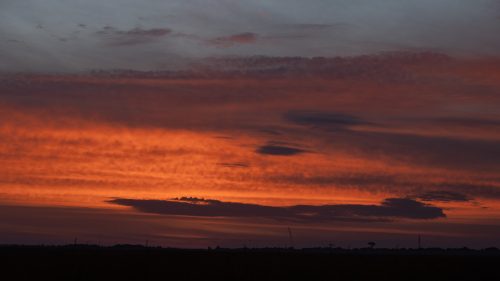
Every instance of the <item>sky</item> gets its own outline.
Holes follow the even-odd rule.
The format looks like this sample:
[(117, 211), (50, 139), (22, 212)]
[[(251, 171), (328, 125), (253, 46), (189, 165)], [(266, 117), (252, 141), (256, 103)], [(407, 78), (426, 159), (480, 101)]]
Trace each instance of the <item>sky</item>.
[(106, 245), (125, 243), (194, 248), (216, 247), (319, 246), (364, 247), (372, 240), (380, 247), (416, 247), (419, 234), (425, 247), (500, 247), (500, 37), (500, 5), (498, 1), (433, 0), (268, 1), (134, 1), (128, 0), (92, 1), (1, 1), (0, 6), (0, 223), (0, 244), (65, 244), (75, 242)]
[(144, 70), (181, 68), (192, 59), (216, 56), (251, 56), (255, 55), (308, 57), (315, 56), (352, 56), (386, 51), (423, 50), (442, 52), (463, 56), (498, 56), (500, 51), (500, 3), (496, 0), (313, 0), (305, 2), (298, 0), (257, 0), (253, 1), (231, 0), (195, 0), (191, 1), (131, 0), (74, 0), (70, 1), (54, 0), (1, 0), (0, 5), (0, 71), (77, 72), (99, 69), (139, 69)]

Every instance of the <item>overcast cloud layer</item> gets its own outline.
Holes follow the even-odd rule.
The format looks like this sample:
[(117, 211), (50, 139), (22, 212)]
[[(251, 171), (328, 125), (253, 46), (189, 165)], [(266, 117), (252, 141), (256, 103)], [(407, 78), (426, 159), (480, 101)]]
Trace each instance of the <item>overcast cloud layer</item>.
[(202, 57), (263, 55), (270, 56), (345, 56), (399, 50), (431, 50), (455, 55), (476, 56), (500, 56), (500, 3), (495, 0), (378, 0), (322, 0), (300, 1), (296, 0), (250, 1), (226, 0), (203, 1), (113, 0), (106, 1), (90, 0), (85, 1), (35, 0), (1, 0), (0, 5), (0, 71), (20, 71), (55, 72), (121, 68), (147, 70), (179, 68), (185, 66), (186, 60)]

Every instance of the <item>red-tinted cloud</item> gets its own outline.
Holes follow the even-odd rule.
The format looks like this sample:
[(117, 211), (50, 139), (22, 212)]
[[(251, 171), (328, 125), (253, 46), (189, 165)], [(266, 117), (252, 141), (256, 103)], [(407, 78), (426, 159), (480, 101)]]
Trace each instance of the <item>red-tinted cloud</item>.
[[(161, 71), (151, 72), (129, 71), (102, 72), (76, 76), (66, 75), (3, 75), (0, 83), (0, 199), (11, 204), (69, 205), (110, 208), (116, 206), (104, 202), (111, 197), (159, 200), (186, 195), (271, 207), (305, 205), (362, 205), (377, 206), (385, 198), (421, 198), (446, 211), (447, 219), (432, 228), (444, 235), (455, 235), (445, 227), (460, 219), (476, 227), (480, 224), (498, 227), (500, 188), (500, 144), (498, 106), (500, 102), (499, 61), (494, 59), (460, 59), (438, 54), (393, 53), (349, 58), (293, 58), (257, 57), (199, 60), (184, 71)], [(369, 231), (385, 231), (388, 224), (402, 232), (401, 222), (393, 222)], [(162, 32), (152, 32), (147, 36), (162, 38)], [(323, 228), (332, 225), (320, 222)]]
[(235, 45), (244, 44), (251, 44), (257, 42), (257, 41), (259, 37), (257, 34), (249, 32), (245, 32), (245, 33), (236, 34), (228, 36), (219, 37), (208, 40), (207, 41), (208, 44), (213, 45), (217, 47), (231, 47)]

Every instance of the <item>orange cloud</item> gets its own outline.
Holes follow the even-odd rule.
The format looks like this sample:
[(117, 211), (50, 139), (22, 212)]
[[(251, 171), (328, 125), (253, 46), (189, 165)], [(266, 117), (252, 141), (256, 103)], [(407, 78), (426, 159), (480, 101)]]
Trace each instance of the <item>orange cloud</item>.
[[(105, 73), (77, 76), (25, 75), (3, 76), (0, 83), (0, 199), (4, 204), (84, 207), (116, 209), (108, 200), (118, 197), (134, 200), (158, 200), (186, 196), (269, 206), (312, 205), (375, 205), (387, 198), (403, 198), (431, 203), (447, 212), (446, 224), (461, 221), (472, 225), (486, 215), (489, 224), (500, 216), (500, 179), (497, 172), (500, 166), (500, 135), (495, 130), (499, 125), (500, 85), (496, 70), (500, 64), (494, 60), (457, 59), (430, 54), (396, 55), (330, 59), (279, 58), (239, 59), (241, 72), (215, 64), (210, 67), (197, 67), (186, 73)], [(396, 222), (395, 231), (403, 231), (402, 222)], [(237, 62), (229, 60), (221, 63), (232, 65)]]

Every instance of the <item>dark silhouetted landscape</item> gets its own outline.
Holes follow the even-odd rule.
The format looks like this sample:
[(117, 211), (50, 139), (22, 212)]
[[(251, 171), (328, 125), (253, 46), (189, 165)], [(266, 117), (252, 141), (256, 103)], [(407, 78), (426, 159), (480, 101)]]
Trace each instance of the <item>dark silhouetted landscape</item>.
[(182, 249), (120, 245), (109, 247), (103, 247), (88, 245), (73, 245), (69, 246), (0, 246), (0, 257), (2, 275), (11, 277), (2, 280), (191, 280), (421, 280), (499, 280), (500, 250), (491, 248), (481, 250), (461, 249), (375, 249), (368, 248), (358, 249), (324, 248), (292, 249), (277, 248), (243, 249)]

